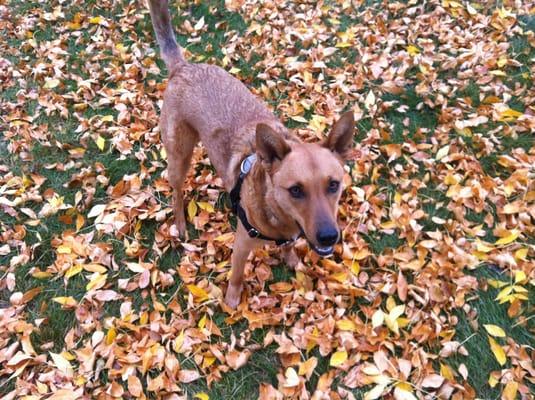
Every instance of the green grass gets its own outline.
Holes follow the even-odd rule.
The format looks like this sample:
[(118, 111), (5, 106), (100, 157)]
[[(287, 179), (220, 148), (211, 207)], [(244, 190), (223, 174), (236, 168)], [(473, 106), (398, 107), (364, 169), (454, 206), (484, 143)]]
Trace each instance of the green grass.
[[(74, 132), (79, 122), (74, 118), (64, 119), (55, 115), (49, 117), (42, 114), (34, 124), (47, 124), (50, 144), (34, 144), (30, 150), (35, 162), (25, 163), (7, 151), (6, 141), (0, 135), (0, 159), (17, 175), (37, 172), (48, 178), (41, 189), (51, 188), (65, 198), (65, 203), (72, 203), (79, 187), (65, 187), (73, 174), (83, 168), (94, 168), (97, 162), (105, 166), (105, 175), (114, 186), (122, 177), (140, 171), (140, 162), (133, 157), (120, 158), (117, 152), (109, 149), (109, 141), (102, 153), (90, 138), (84, 157), (73, 162), (78, 164), (77, 168), (60, 171), (46, 168), (46, 164), (71, 162), (68, 151), (54, 146), (54, 141), (79, 147), (81, 135)], [(28, 229), (26, 240), (28, 245), (39, 243), (30, 262), (16, 269), (17, 290), (23, 292), (38, 286), (44, 289), (26, 307), (29, 321), (45, 318), (41, 328), (32, 333), (32, 342), (36, 348), (48, 343), (53, 343), (50, 351), (59, 352), (63, 351), (65, 334), (77, 324), (73, 310), (65, 310), (49, 299), (59, 296), (72, 296), (79, 301), (84, 295), (87, 282), (81, 275), (72, 277), (65, 286), (62, 278), (41, 280), (30, 277), (29, 271), (36, 267), (44, 269), (55, 260), (50, 244), (52, 239), (61, 235), (66, 226), (58, 220), (59, 215), (45, 218), (39, 226)], [(489, 372), (500, 369), (490, 350), (482, 324), (495, 324), (505, 329), (508, 335), (521, 344), (535, 346), (533, 318), (524, 326), (518, 325), (506, 315), (506, 306), (497, 304), (495, 288), (477, 292), (469, 303), (478, 313), (479, 329), (475, 332), (461, 308), (454, 313), (459, 318), (455, 340), (463, 342), (469, 353), (468, 357), (456, 356), (451, 359), (451, 365), (457, 367), (463, 362), (469, 370), (469, 382), (481, 399), (497, 399), (500, 394), (498, 388), (490, 389), (487, 383)], [(179, 43), (192, 54), (194, 60), (220, 63), (224, 55), (222, 51), (231, 33), (244, 35), (248, 26), (241, 14), (226, 10), (222, 0), (190, 5), (174, 18), (174, 24), (181, 27), (186, 19), (194, 23), (204, 17), (207, 29), (201, 33), (201, 42), (189, 43), (184, 33), (178, 36)], [(200, 392), (208, 392), (211, 399), (251, 399), (257, 396), (260, 382), (267, 382), (277, 387), (277, 374), (282, 366), (273, 346), (269, 346), (253, 353), (249, 361), (244, 367), (226, 374), (209, 389), (203, 380), (184, 386), (188, 399)], [(384, 121), (393, 128), (391, 139), (383, 143), (404, 143), (415, 139), (414, 135), (418, 128), (426, 127), (431, 135), (439, 123), (439, 110), (416, 106), (424, 100), (415, 92), (415, 85), (409, 83), (401, 95), (383, 95), (381, 101), (397, 101), (396, 105), (384, 114)], [(426, 188), (418, 190), (418, 198), (427, 217), (420, 221), (426, 231), (441, 228), (430, 219), (435, 216), (445, 219), (454, 217), (446, 207), (449, 198), (431, 181)], [(533, 146), (533, 138), (527, 134), (514, 137), (503, 137), (499, 149), (479, 160), (485, 172), (492, 177), (507, 178), (511, 172), (497, 164), (498, 156), (519, 147), (527, 151)], [(512, 37), (510, 55), (524, 65), (511, 69), (509, 85), (517, 83), (532, 88), (529, 64), (534, 54), (525, 37)], [(262, 82), (256, 77), (262, 72), (259, 66), (262, 56), (252, 51), (235, 57), (229, 65), (241, 69), (240, 78), (248, 85), (258, 88)], [(395, 233), (371, 232), (362, 236), (376, 256), (404, 245), (405, 240)], [(70, 55), (71, 68), (86, 79), (88, 72), (75, 68), (84, 62), (84, 46), (70, 38), (65, 49)], [(474, 108), (480, 106), (479, 87), (474, 81), (449, 100), (451, 105), (455, 105), (460, 97), (469, 97)], [(217, 312), (213, 317), (228, 341), (231, 332), (238, 334), (248, 328), (244, 322), (225, 327), (225, 313)], [(348, 49), (340, 51), (327, 64), (330, 68), (358, 62), (357, 52)], [(183, 255), (180, 251), (170, 249), (158, 260), (160, 269), (166, 271), (176, 267)], [(378, 127), (377, 121), (366, 114), (357, 123), (357, 142), (363, 140), (371, 129)], [(136, 22), (135, 34), (155, 48), (148, 17)], [(328, 370), (329, 357), (321, 357), (317, 351), (312, 353), (320, 359), (318, 366), (307, 387), (310, 392), (314, 389), (320, 375)], [(154, 240), (154, 233), (158, 223), (151, 221), (143, 224), (140, 233), (141, 241), (148, 249)], [(47, 4), (13, 1), (13, 15), (21, 15), (37, 7), (51, 8)], [(115, 261), (120, 265), (128, 259), (119, 240), (104, 236), (97, 240), (113, 241)], [(295, 273), (281, 265), (273, 268), (273, 282), (290, 281)], [(81, 113), (86, 119), (96, 115), (118, 115), (114, 108), (94, 106)], [(53, 41), (59, 35), (49, 25), (47, 30), (36, 29), (33, 37), (39, 42)], [(108, 9), (94, 6), (95, 2), (88, 2), (96, 13), (112, 20), (122, 11), (121, 5)], [(152, 308), (150, 296), (145, 299), (138, 292), (129, 294), (136, 310)], [(389, 194), (399, 189), (386, 178), (388, 171), (384, 168), (379, 185)], [(110, 302), (105, 309), (105, 317), (119, 317), (120, 302)], [(4, 214), (0, 214), (0, 231), (21, 222)], [(105, 190), (97, 184), (93, 205), (109, 200)], [(0, 94), (3, 101), (13, 102), (20, 87), (14, 87)], [(360, 20), (344, 15), (337, 30), (343, 31)], [(486, 214), (469, 211), (465, 218), (475, 224), (481, 224)], [(496, 276), (483, 265), (475, 274), (480, 280)], [(267, 330), (257, 329), (250, 333), (256, 343), (262, 343)], [(38, 107), (36, 100), (24, 104), (26, 115), (32, 115)], [(226, 195), (220, 195), (216, 209), (224, 210), (228, 199)], [(66, 81), (62, 92), (76, 91), (75, 81)], [(522, 110), (524, 105), (521, 97), (513, 99), (512, 108)], [(9, 293), (0, 290), (0, 305), (9, 303)], [(20, 46), (22, 41), (9, 35), (8, 45), (15, 47)], [(125, 46), (135, 42), (135, 35), (125, 32)], [(533, 30), (534, 19), (530, 15), (521, 22)], [(82, 7), (74, 6), (65, 16), (68, 21)], [(175, 284), (166, 291), (173, 294), (182, 283), (177, 276)], [(14, 387), (14, 381), (0, 388), (0, 393), (6, 393)], [(0, 258), (0, 265), (7, 265), (14, 252)], [(130, 271), (120, 270), (114, 277), (121, 278), (131, 276)], [(43, 82), (28, 80), (28, 88), (38, 88)], [(26, 206), (37, 212), (43, 204), (31, 203)], [(486, 208), (495, 216), (495, 205), (489, 201)], [(394, 109), (401, 105), (409, 106), (405, 114)], [(190, 236), (195, 239), (199, 233), (189, 225)], [(158, 168), (150, 179), (160, 177), (163, 168)], [(485, 240), (492, 242), (496, 239), (489, 230)], [(272, 105), (285, 98), (282, 92), (280, 99), (269, 99)], [(161, 83), (165, 74), (151, 77)], [(185, 367), (195, 367), (191, 361), (183, 360)], [(356, 397), (360, 399), (364, 390), (355, 390)], [(116, 87), (115, 82), (105, 82), (103, 86)], [(533, 292), (527, 306), (533, 308)], [(409, 118), (409, 127), (402, 125), (405, 118)], [(303, 50), (303, 44), (297, 41), (298, 50)], [(308, 117), (314, 112), (313, 108), (304, 115)], [(402, 158), (393, 163), (406, 164)], [(84, 38), (89, 39), (91, 35), (84, 31)], [(288, 79), (283, 71), (280, 80)], [(291, 121), (289, 127), (301, 125)], [(169, 298), (160, 296), (162, 302)], [(157, 63), (164, 70), (162, 61)]]
[[(470, 355), (466, 356), (456, 355), (451, 365), (457, 367), (462, 363), (466, 365), (473, 387), (478, 389), (478, 397), (485, 399), (496, 399), (500, 398), (499, 386), (491, 389), (487, 382), (491, 371), (497, 371), (510, 365), (510, 361), (502, 368), (493, 356), (483, 359), (480, 354), (492, 355), (488, 339), (488, 334), (482, 325), (487, 324), (497, 325), (505, 330), (507, 337), (513, 338), (517, 343), (532, 346), (535, 342), (535, 334), (534, 336), (535, 323), (533, 319), (527, 321), (527, 324), (516, 324), (515, 320), (508, 317), (505, 306), (497, 303), (494, 299), (500, 290), (489, 287), (488, 291), (479, 291), (474, 299), (468, 303), (477, 312), (479, 329), (475, 330), (468, 320), (466, 314), (459, 310), (455, 313), (459, 320), (457, 327), (457, 340), (463, 344)], [(482, 266), (474, 272), (478, 280), (493, 279), (503, 280), (505, 278), (486, 266)], [(500, 338), (494, 338), (500, 345), (506, 344), (505, 340)], [(530, 302), (527, 307), (532, 307), (535, 299), (532, 292)], [(535, 390), (535, 386), (531, 384), (531, 391)]]

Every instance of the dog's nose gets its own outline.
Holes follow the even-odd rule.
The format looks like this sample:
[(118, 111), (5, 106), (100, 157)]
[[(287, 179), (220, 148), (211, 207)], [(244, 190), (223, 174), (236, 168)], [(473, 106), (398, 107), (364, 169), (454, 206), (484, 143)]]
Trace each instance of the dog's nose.
[(316, 237), (317, 240), (319, 245), (324, 246), (331, 246), (335, 244), (338, 240), (338, 230), (334, 227), (327, 227), (319, 230), (318, 231)]

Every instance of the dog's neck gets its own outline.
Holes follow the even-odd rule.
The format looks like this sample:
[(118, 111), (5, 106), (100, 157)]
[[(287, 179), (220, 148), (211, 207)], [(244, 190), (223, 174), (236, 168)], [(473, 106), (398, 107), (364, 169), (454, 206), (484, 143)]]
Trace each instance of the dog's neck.
[(285, 212), (283, 208), (279, 206), (273, 197), (272, 184), (268, 173), (261, 162), (256, 162), (249, 173), (244, 180), (241, 192), (241, 204), (246, 213), (249, 223), (266, 236), (275, 239), (291, 239), (297, 237), (300, 232), (300, 228), (292, 217)]

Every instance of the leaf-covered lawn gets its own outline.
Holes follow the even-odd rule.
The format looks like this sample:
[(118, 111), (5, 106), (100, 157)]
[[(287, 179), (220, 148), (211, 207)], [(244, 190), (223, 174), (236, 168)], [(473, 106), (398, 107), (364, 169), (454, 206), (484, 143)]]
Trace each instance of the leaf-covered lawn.
[(186, 184), (190, 239), (184, 244), (175, 240), (165, 157), (157, 125), (166, 74), (158, 54), (147, 9), (136, 1), (40, 2), (0, 1), (0, 392), (5, 398), (52, 399), (102, 398), (237, 399), (372, 399), (377, 398), (532, 399), (535, 391), (535, 89), (535, 7), (526, 1), (474, 2), (441, 1), (292, 3), (288, 2), (172, 2), (171, 9), (179, 39), (190, 61), (216, 63), (239, 78), (305, 140), (319, 140), (342, 111), (352, 108), (358, 121), (355, 156), (348, 166), (347, 188), (339, 210), (345, 241), (330, 259), (320, 259), (303, 242), (297, 247), (303, 262), (294, 272), (282, 265), (278, 248), (258, 250), (246, 268), (247, 299), (233, 315), (221, 303), (229, 272), (234, 222), (221, 183), (201, 146)]

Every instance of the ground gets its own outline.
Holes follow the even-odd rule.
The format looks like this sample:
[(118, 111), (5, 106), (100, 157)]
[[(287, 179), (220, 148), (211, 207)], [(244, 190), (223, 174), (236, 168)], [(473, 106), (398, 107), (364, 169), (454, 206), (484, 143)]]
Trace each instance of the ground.
[(189, 240), (183, 244), (174, 237), (165, 155), (156, 126), (167, 74), (159, 56), (146, 7), (134, 1), (42, 2), (4, 0), (0, 2), (0, 390), (4, 398), (185, 398), (189, 399), (374, 398), (532, 399), (535, 391), (535, 267), (535, 91), (535, 9), (526, 2), (409, 1), (405, 2), (347, 1), (294, 4), (289, 2), (173, 2), (170, 6), (179, 41), (189, 61), (218, 64), (249, 86), (302, 140), (321, 141), (341, 112), (352, 109), (357, 119), (355, 149), (351, 157), (339, 215), (345, 241), (329, 259), (320, 259), (302, 242), (297, 247), (302, 262), (294, 272), (283, 265), (278, 248), (258, 250), (246, 270), (246, 297), (235, 313), (221, 305), (228, 274), (235, 218), (230, 215), (228, 198), (202, 147), (197, 148), (186, 188)]

